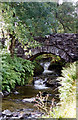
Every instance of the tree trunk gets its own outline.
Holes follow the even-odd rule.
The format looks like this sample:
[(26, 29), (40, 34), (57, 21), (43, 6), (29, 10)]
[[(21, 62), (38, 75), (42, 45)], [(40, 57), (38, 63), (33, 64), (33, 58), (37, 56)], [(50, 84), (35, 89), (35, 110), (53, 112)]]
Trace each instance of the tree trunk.
[(11, 39), (11, 44), (9, 48), (11, 55), (12, 59), (14, 57), (15, 45), (15, 36), (13, 34), (9, 34)]

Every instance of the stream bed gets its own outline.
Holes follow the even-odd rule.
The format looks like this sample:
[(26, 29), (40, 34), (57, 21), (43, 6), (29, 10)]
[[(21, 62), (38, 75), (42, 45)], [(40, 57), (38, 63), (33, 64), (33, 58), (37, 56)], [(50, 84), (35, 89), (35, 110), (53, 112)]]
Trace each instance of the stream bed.
[[(34, 82), (33, 83), (35, 84), (23, 86), (21, 87), (22, 86), (17, 86), (15, 91), (12, 93), (4, 97), (3, 96), (2, 103), (2, 112), (0, 116), (0, 120), (3, 119), (1, 120), (9, 119), (7, 120), (14, 119), (25, 119), (32, 118), (30, 119), (37, 118), (38, 118), (42, 116), (44, 114), (38, 110), (35, 105), (34, 100), (36, 96), (39, 92), (40, 90), (43, 93), (48, 93), (50, 95), (50, 99), (55, 98), (56, 103), (57, 102), (59, 101), (58, 96), (57, 81), (54, 80), (57, 78), (58, 74), (54, 71), (48, 70), (48, 68), (50, 64), (50, 62), (43, 62), (45, 63), (40, 63), (44, 68), (44, 70), (42, 74), (38, 76), (34, 77), (33, 78)], [(50, 79), (52, 79), (53, 83), (52, 82), (52, 86), (49, 86), (47, 82)]]

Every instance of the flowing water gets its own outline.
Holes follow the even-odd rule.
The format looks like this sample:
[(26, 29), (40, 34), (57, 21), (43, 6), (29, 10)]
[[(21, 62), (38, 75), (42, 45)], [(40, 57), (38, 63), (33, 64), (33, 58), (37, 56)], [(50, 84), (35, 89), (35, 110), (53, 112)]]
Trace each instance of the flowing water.
[(37, 77), (33, 77), (34, 81), (34, 85), (30, 85), (22, 86), (22, 87), (20, 86), (16, 87), (16, 92), (17, 90), (18, 94), (11, 93), (11, 94), (5, 97), (3, 97), (2, 104), (2, 110), (9, 109), (10, 111), (14, 111), (18, 109), (27, 109), (31, 111), (31, 112), (37, 110), (37, 109), (34, 105), (33, 103), (29, 102), (23, 102), (23, 99), (27, 99), (26, 98), (30, 100), (30, 98), (34, 98), (39, 92), (39, 91), (44, 92), (46, 92), (52, 95), (55, 94), (57, 94), (57, 91), (54, 92), (55, 87), (49, 87), (45, 85), (47, 84), (45, 84), (47, 80), (47, 79), (52, 78), (57, 76), (57, 74), (53, 71), (48, 70), (48, 68), (50, 64), (50, 62), (41, 62), (40, 64), (44, 67), (44, 71), (43, 71), (42, 75), (41, 75)]

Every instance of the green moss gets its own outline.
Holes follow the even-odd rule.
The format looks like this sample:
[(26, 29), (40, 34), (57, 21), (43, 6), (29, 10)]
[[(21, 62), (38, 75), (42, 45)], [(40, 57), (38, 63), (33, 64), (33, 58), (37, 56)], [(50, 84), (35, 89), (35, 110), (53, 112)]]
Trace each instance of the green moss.
[(60, 75), (61, 73), (62, 68), (64, 65), (64, 63), (60, 61), (55, 61), (57, 62), (51, 62), (51, 63), (48, 69), (50, 70), (54, 70), (56, 73)]
[(30, 76), (28, 79), (28, 83), (30, 86), (33, 82), (33, 76)]
[(40, 64), (35, 61), (33, 63), (35, 67), (34, 70), (34, 76), (39, 75), (44, 71), (44, 69)]

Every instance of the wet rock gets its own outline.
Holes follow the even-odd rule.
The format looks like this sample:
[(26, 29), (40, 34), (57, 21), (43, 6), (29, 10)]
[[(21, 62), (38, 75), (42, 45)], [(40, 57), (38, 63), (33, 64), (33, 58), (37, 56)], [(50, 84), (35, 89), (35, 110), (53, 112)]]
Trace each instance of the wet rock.
[(11, 117), (12, 116), (12, 112), (11, 111), (7, 109), (8, 110), (4, 110), (2, 113), (2, 115), (6, 115), (7, 117)]
[(2, 116), (2, 112), (0, 112), (0, 118)]
[(42, 113), (38, 112), (31, 112), (31, 118), (38, 118), (42, 116)]
[(22, 111), (20, 112), (13, 112), (13, 116), (12, 119), (17, 119), (24, 118), (24, 116), (26, 113)]
[(19, 120), (19, 117), (12, 117), (8, 120)]
[(20, 119), (29, 118), (27, 117), (31, 116), (31, 112), (24, 111), (26, 112), (23, 111), (19, 112), (21, 111), (17, 112), (14, 112), (13, 115), (12, 119)]
[(45, 84), (49, 87), (57, 87), (62, 85), (60, 84), (55, 82), (55, 83), (48, 82)]
[(25, 113), (24, 112), (20, 112), (18, 115), (19, 120), (20, 118), (24, 118)]
[(0, 92), (0, 98), (4, 96), (3, 92)]
[(20, 103), (21, 101), (21, 99), (16, 99), (15, 101), (16, 103)]
[(17, 91), (15, 91), (14, 94), (17, 95), (20, 93)]
[(30, 108), (26, 109), (23, 109), (24, 112), (28, 113), (34, 110)]
[(3, 120), (3, 117), (1, 115), (0, 120)]
[(56, 83), (56, 79), (47, 79), (46, 86), (50, 87), (54, 87)]
[(18, 117), (19, 112), (13, 112), (13, 117)]
[(26, 116), (30, 116), (31, 114), (31, 112), (27, 112), (27, 110), (24, 115)]
[(18, 111), (23, 111), (24, 109), (23, 108)]
[(19, 109), (16, 111), (12, 112), (9, 110), (4, 110), (2, 113), (2, 117), (1, 115), (0, 120), (13, 120), (26, 119), (37, 120), (34, 118), (38, 118), (43, 114), (37, 111), (34, 112), (32, 111), (33, 109), (32, 110), (28, 109)]
[(55, 87), (55, 88), (59, 86), (60, 86), (62, 85), (58, 82), (60, 81), (57, 81), (57, 77), (52, 77), (54, 78), (48, 78), (46, 82), (46, 86), (49, 87)]
[(26, 102), (33, 103), (35, 102), (35, 98), (26, 98), (22, 100), (22, 102)]
[(58, 61), (54, 63), (52, 61), (48, 69), (51, 70), (55, 70), (55, 72), (57, 72), (60, 76), (62, 68), (64, 65), (64, 61)]
[(6, 114), (2, 119), (2, 120), (6, 120), (7, 116), (6, 118)]
[(12, 100), (12, 99), (10, 100), (16, 103), (19, 103), (23, 100), (19, 99), (16, 99)]
[(34, 76), (36, 76), (42, 74), (42, 73), (44, 70), (44, 69), (39, 63), (35, 62), (34, 62), (34, 67), (35, 65), (34, 72)]
[(3, 92), (4, 96), (10, 95), (9, 94), (9, 92), (5, 91)]

